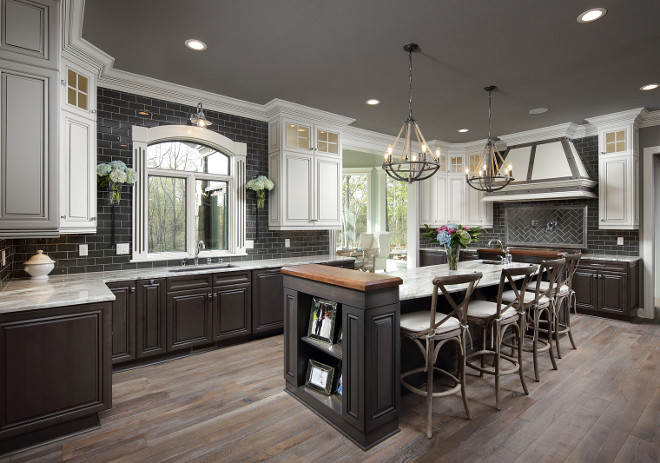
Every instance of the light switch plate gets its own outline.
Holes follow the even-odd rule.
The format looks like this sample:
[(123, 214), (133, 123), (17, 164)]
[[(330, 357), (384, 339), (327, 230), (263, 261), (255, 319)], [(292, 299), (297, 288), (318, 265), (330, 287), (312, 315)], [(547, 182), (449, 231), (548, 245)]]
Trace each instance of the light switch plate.
[(253, 249), (254, 247), (254, 241), (252, 240), (246, 240), (245, 243), (245, 248), (248, 249)]
[(88, 256), (88, 244), (80, 244), (79, 247), (79, 256), (84, 257), (84, 256)]
[(129, 254), (129, 243), (117, 243), (116, 247), (116, 251), (117, 255), (122, 255)]
[(287, 248), (290, 247), (290, 239), (285, 239), (285, 244), (283, 245)]
[(621, 245), (620, 246), (624, 245), (624, 237), (617, 237), (617, 245)]

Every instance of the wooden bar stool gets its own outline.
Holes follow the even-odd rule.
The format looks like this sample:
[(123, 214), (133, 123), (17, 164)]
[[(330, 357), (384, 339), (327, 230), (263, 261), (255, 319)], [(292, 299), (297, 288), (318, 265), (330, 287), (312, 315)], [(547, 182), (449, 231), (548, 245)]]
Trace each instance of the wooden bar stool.
[[(540, 381), (538, 362), (538, 354), (548, 350), (553, 369), (557, 370), (557, 365), (554, 355), (552, 343), (553, 339), (554, 311), (554, 297), (565, 261), (564, 257), (559, 259), (542, 261), (535, 285), (534, 292), (523, 291), (523, 299), (518, 303), (518, 295), (513, 291), (507, 291), (503, 293), (502, 300), (516, 302), (520, 311), (526, 314), (523, 318), (523, 327), (524, 339), (531, 339), (531, 345), (524, 343), (520, 344), (523, 351), (532, 353), (533, 357), (535, 380)], [(546, 328), (540, 327), (544, 314), (546, 318), (545, 324)], [(531, 323), (532, 329), (532, 335), (527, 334), (527, 328)], [(541, 339), (539, 334), (547, 334), (547, 339)], [(546, 285), (542, 279), (544, 274), (548, 280)], [(528, 288), (527, 284), (522, 288)], [(547, 288), (542, 291), (542, 287)]]
[(572, 333), (570, 317), (571, 307), (571, 301), (575, 301), (575, 293), (572, 287), (572, 281), (578, 264), (581, 257), (581, 253), (566, 255), (565, 260), (566, 260), (564, 278), (558, 285), (559, 289), (555, 296), (555, 311), (554, 334), (556, 342), (557, 355), (560, 360), (562, 357), (560, 347), (560, 335), (567, 334), (573, 349), (577, 349)]
[[(465, 354), (466, 350), (465, 339), (467, 328), (466, 315), (470, 298), (476, 284), (482, 278), (482, 273), (468, 274), (443, 276), (434, 278), (433, 283), (434, 287), (430, 309), (400, 315), (401, 335), (410, 339), (417, 345), (425, 359), (425, 365), (402, 373), (400, 377), (401, 383), (405, 388), (418, 395), (425, 396), (427, 403), (427, 422), (426, 433), (428, 438), (432, 437), (432, 399), (456, 393), (460, 390), (467, 418), (471, 420), (465, 388)], [(455, 375), (447, 371), (435, 366), (440, 348), (449, 341), (456, 342), (459, 352), (457, 371)], [(454, 386), (441, 392), (434, 392), (434, 371), (454, 380)], [(439, 289), (453, 309), (449, 314), (436, 313)], [(458, 305), (447, 288), (456, 285), (467, 285), (462, 301)], [(426, 383), (418, 387), (408, 382), (407, 377), (420, 372), (427, 372)]]
[[(522, 369), (522, 352), (519, 348), (517, 358), (503, 353), (501, 349), (504, 334), (510, 326), (513, 331), (512, 336), (517, 340), (517, 344), (521, 345), (523, 341), (523, 323), (524, 313), (516, 307), (523, 307), (517, 303), (523, 296), (530, 277), (537, 270), (537, 266), (532, 265), (527, 267), (503, 269), (501, 274), (496, 301), (475, 300), (470, 304), (467, 316), (468, 322), (473, 323), (480, 327), (482, 332), (482, 345), (481, 349), (468, 354), (467, 358), (480, 357), (481, 365), (467, 361), (467, 366), (479, 371), (482, 377), (484, 372), (495, 376), (496, 408), (501, 411), (500, 388), (500, 376), (518, 372), (525, 395), (529, 395)], [(511, 285), (511, 292), (516, 296), (506, 304), (503, 299), (504, 288), (507, 283)], [(486, 356), (493, 356), (492, 366), (486, 368), (485, 361)], [(491, 348), (487, 349), (487, 335), (491, 331)], [(506, 360), (511, 366), (507, 368), (502, 368), (501, 361)], [(522, 276), (522, 281), (518, 286), (514, 278)]]

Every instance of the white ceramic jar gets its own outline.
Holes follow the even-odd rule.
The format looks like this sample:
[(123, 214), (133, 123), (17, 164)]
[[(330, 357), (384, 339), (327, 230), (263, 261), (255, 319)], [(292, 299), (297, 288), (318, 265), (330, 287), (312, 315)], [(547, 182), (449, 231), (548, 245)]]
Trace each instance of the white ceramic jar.
[(37, 253), (24, 263), (25, 271), (30, 275), (32, 280), (45, 280), (49, 278), (48, 274), (53, 270), (55, 262), (45, 254), (43, 254), (43, 250), (37, 250)]

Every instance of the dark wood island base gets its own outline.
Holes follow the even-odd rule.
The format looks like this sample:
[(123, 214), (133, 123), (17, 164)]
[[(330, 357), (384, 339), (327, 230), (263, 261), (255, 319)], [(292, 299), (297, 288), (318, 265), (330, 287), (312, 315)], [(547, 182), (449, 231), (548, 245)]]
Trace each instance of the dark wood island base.
[[(398, 287), (402, 282), (401, 278), (310, 264), (283, 268), (284, 304), (284, 373), (287, 391), (364, 450), (368, 449), (399, 431), (398, 422), (400, 403), (399, 376), (400, 372), (399, 299)], [(314, 296), (340, 304), (337, 313), (337, 325), (342, 332), (341, 342), (324, 343), (308, 337), (309, 320)], [(343, 381), (343, 394), (326, 395), (306, 385), (309, 359), (321, 362), (341, 372)]]

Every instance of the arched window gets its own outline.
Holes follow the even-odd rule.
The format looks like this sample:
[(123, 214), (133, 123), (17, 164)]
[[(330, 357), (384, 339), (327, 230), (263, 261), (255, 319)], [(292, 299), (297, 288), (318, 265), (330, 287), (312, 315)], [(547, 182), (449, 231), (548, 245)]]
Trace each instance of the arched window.
[(245, 172), (246, 144), (236, 143), (221, 135), (211, 131), (188, 126), (163, 126), (153, 128), (133, 127), (134, 164), (138, 169), (140, 179), (135, 188), (134, 203), (133, 260), (175, 259), (195, 256), (200, 240), (206, 249), (200, 252), (201, 257), (245, 254)]

